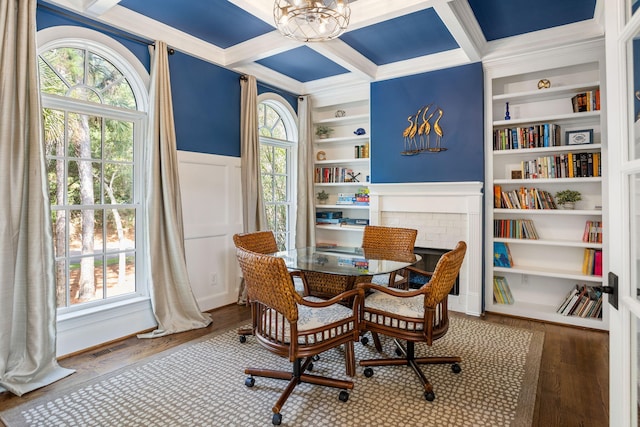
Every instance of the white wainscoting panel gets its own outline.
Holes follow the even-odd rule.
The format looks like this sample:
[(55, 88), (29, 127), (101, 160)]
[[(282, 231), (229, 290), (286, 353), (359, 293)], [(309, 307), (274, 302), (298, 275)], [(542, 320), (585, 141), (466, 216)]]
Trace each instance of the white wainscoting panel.
[(239, 283), (239, 274), (232, 237), (236, 233), (242, 231), (241, 188), (240, 177), (240, 158), (234, 157), (179, 151), (178, 155), (185, 238), (186, 261), (193, 292), (201, 310), (207, 310), (236, 302)]

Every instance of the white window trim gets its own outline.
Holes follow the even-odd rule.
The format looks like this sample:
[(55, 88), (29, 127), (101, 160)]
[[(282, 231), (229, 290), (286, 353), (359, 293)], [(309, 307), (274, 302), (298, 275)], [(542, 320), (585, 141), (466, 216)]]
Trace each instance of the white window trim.
[[(293, 143), (290, 147), (290, 157), (289, 161), (290, 169), (290, 188), (291, 206), (289, 242), (289, 248), (295, 247), (296, 220), (297, 204), (298, 148), (299, 136), (299, 123), (298, 118), (294, 110), (288, 101), (283, 97), (275, 93), (268, 92), (258, 95), (257, 100), (258, 106), (262, 103), (268, 104), (280, 113), (285, 112), (288, 114), (280, 114), (289, 138), (285, 143)], [(263, 138), (276, 145), (283, 142), (275, 139), (259, 136), (259, 140)]]
[[(152, 309), (148, 291), (144, 289), (137, 293), (137, 297), (116, 300), (112, 302), (84, 309), (71, 310), (57, 317), (57, 343), (56, 356), (61, 356), (71, 354), (153, 328), (157, 325)], [(128, 110), (127, 114), (130, 118), (132, 113), (138, 117), (136, 122), (140, 132), (137, 137), (146, 138), (146, 115), (149, 103), (149, 74), (141, 62), (123, 45), (102, 33), (87, 28), (72, 26), (57, 26), (38, 31), (37, 37), (39, 54), (53, 48), (61, 46), (87, 49), (102, 55), (112, 61), (114, 66), (127, 76), (137, 102), (138, 113), (134, 110)], [(59, 96), (47, 95), (43, 97), (43, 106), (51, 107), (62, 101)], [(136, 192), (142, 191), (144, 178), (140, 173), (137, 177)], [(115, 116), (125, 111), (115, 107), (103, 106)], [(138, 286), (147, 286), (144, 272)], [(138, 268), (146, 271), (143, 255)], [(138, 144), (137, 157), (142, 155), (142, 144)], [(89, 111), (95, 108), (88, 103), (84, 106)]]

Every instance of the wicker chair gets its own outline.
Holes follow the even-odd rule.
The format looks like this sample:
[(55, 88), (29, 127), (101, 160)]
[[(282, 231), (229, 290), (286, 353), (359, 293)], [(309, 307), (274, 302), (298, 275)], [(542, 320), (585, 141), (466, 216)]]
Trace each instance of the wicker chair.
[[(365, 249), (381, 249), (404, 252), (413, 252), (418, 230), (405, 228), (378, 226), (365, 226), (362, 242), (361, 246)], [(372, 283), (380, 285), (406, 289), (408, 286), (408, 275), (403, 272), (393, 272), (388, 274), (375, 275), (371, 281)]]
[[(240, 248), (257, 253), (266, 254), (274, 253), (278, 251), (277, 243), (274, 235), (272, 231), (259, 231), (257, 232), (234, 234), (233, 239), (236, 248)], [(307, 296), (309, 293), (306, 282), (300, 271), (289, 271), (294, 278), (294, 286), (297, 292), (302, 296)], [(237, 331), (240, 336), (240, 342), (245, 342), (248, 335), (252, 335), (252, 330), (247, 328), (242, 328)]]
[[(360, 284), (359, 288), (372, 293), (364, 299), (360, 310), (361, 314), (360, 325), (361, 329), (382, 334), (394, 338), (398, 358), (360, 360), (360, 365), (366, 367), (363, 374), (370, 378), (373, 374), (372, 366), (397, 365), (410, 365), (415, 372), (423, 385), (425, 399), (432, 402), (435, 398), (432, 385), (421, 370), (418, 364), (450, 364), (454, 373), (459, 373), (461, 358), (456, 356), (446, 357), (416, 357), (414, 352), (415, 342), (425, 342), (429, 346), (447, 333), (449, 326), (448, 306), (447, 305), (448, 295), (459, 273), (466, 251), (466, 243), (461, 241), (453, 250), (448, 252), (441, 257), (433, 273), (422, 271), (414, 267), (406, 268), (417, 273), (431, 276), (430, 281), (417, 290), (400, 290), (373, 284)], [(406, 340), (406, 347), (401, 344), (398, 340)]]
[[(283, 259), (238, 249), (237, 256), (246, 282), (248, 295), (251, 302), (254, 334), (258, 342), (277, 355), (287, 358), (293, 363), (292, 371), (278, 371), (269, 369), (253, 368), (244, 369), (249, 376), (245, 381), (246, 387), (253, 387), (255, 383), (254, 376), (288, 380), (288, 384), (273, 407), (272, 424), (279, 425), (282, 420), (280, 410), (298, 383), (304, 382), (342, 389), (338, 398), (345, 403), (349, 397), (347, 390), (353, 389), (353, 381), (342, 380), (312, 375), (304, 372), (312, 369), (313, 357), (324, 351), (344, 344), (347, 376), (355, 376), (354, 342), (358, 339), (359, 334), (357, 309), (361, 303), (363, 291), (355, 289), (326, 301), (313, 297), (301, 297), (294, 289), (293, 283)], [(338, 303), (345, 298), (354, 298), (354, 306), (350, 308)]]

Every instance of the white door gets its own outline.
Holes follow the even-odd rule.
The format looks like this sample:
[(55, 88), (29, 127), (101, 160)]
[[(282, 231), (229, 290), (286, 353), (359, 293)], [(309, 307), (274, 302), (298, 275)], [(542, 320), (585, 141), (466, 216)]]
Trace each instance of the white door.
[(606, 101), (608, 144), (608, 218), (605, 218), (607, 241), (609, 245), (609, 266), (612, 285), (617, 276), (618, 292), (618, 309), (610, 307), (610, 426), (638, 426), (639, 351), (640, 313), (640, 301), (638, 297), (640, 270), (640, 159), (640, 86), (640, 13), (631, 13), (637, 6), (637, 0), (604, 1), (606, 30), (606, 52), (607, 94)]

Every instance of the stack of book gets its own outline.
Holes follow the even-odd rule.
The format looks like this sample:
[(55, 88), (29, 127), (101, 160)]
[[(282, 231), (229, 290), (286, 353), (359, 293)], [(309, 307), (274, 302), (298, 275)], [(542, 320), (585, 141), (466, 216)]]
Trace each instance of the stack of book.
[(535, 188), (520, 187), (519, 189), (510, 191), (503, 191), (499, 185), (494, 185), (494, 192), (495, 197), (494, 201), (494, 205), (498, 205), (498, 199), (497, 195), (500, 194), (500, 206), (494, 206), (498, 208), (517, 209), (557, 209), (557, 206), (553, 197), (550, 192)]
[(581, 286), (577, 285), (567, 295), (562, 303), (556, 311), (565, 316), (577, 316), (585, 318), (602, 318), (602, 293), (600, 289), (584, 285)]
[(529, 219), (498, 219), (494, 221), (494, 237), (504, 238), (525, 239), (530, 239), (537, 240), (539, 237), (536, 231), (533, 221)]
[(601, 176), (601, 152), (587, 153), (575, 153), (569, 152), (569, 153), (539, 157), (535, 159), (527, 160), (521, 162), (521, 175), (523, 179), (544, 179), (567, 178), (592, 177), (597, 177)]
[(356, 193), (338, 193), (338, 196), (336, 204), (339, 205), (369, 206), (370, 201), (368, 188), (364, 187), (365, 188), (359, 188)]
[(494, 276), (493, 283), (494, 298), (494, 302), (501, 304), (513, 304), (514, 300), (509, 286), (507, 281), (505, 277), (499, 276)]
[(602, 221), (595, 221), (587, 220), (586, 222), (582, 240), (589, 243), (602, 243)]
[(602, 250), (598, 249), (585, 248), (584, 253), (582, 269), (582, 274), (589, 275), (602, 276)]
[(573, 110), (575, 112), (595, 111), (600, 110), (600, 90), (598, 89), (577, 94), (571, 98)]
[(547, 147), (558, 146), (562, 145), (561, 132), (560, 126), (554, 123), (548, 123), (544, 124), (540, 124), (524, 127), (497, 129), (494, 132), (494, 138), (493, 147), (495, 151), (506, 150)]

